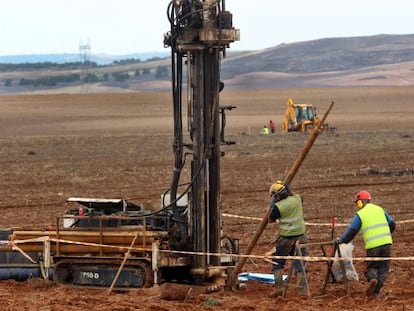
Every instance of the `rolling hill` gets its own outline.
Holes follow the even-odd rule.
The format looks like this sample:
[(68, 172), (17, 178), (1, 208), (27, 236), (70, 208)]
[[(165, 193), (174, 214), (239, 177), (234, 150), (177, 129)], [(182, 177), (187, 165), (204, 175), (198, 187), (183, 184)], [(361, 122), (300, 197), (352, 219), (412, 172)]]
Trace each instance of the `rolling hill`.
[[(282, 44), (262, 50), (248, 51), (236, 51), (228, 50), (222, 64), (222, 78), (227, 88), (234, 89), (250, 89), (306, 87), (369, 86), (414, 85), (414, 34), (406, 35), (382, 35), (362, 37), (336, 38), (327, 38), (309, 41), (286, 44)], [(88, 73), (96, 75), (98, 80), (87, 84), (88, 92), (163, 91), (170, 91), (169, 65), (171, 60), (167, 57), (156, 61), (100, 66), (88, 69)], [(23, 86), (18, 84), (21, 79), (35, 79), (39, 77), (61, 76), (67, 74), (80, 73), (82, 69), (60, 70), (51, 68), (47, 70), (13, 71), (0, 71), (0, 94), (26, 92), (80, 92), (80, 83), (58, 83), (53, 86)], [(165, 68), (167, 73), (161, 76), (156, 75), (160, 68)], [(120, 74), (127, 78), (122, 81), (112, 78)], [(5, 86), (7, 80), (9, 84)]]
[(227, 81), (227, 85), (236, 88), (250, 85), (255, 88), (259, 86), (266, 88), (271, 87), (316, 87), (339, 86), (384, 85), (409, 85), (414, 84), (414, 35), (379, 35), (377, 36), (342, 38), (330, 38), (281, 45), (260, 51), (248, 52), (227, 59), (222, 65), (223, 79)]

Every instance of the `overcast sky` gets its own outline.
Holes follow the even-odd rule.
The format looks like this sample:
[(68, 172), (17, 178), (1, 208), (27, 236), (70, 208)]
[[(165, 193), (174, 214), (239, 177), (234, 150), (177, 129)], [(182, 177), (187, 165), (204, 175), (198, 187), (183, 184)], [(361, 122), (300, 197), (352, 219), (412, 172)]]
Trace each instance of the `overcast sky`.
[[(78, 53), (80, 44), (90, 43), (91, 54), (103, 53), (116, 55), (156, 51), (167, 51), (163, 46), (163, 34), (169, 30), (166, 11), (169, 0), (0, 0), (0, 55), (59, 53)], [(241, 31), (241, 41), (230, 45), (233, 50), (253, 50), (272, 47), (280, 44), (331, 37), (345, 37), (384, 34), (414, 34), (414, 23), (412, 19), (414, 0), (290, 0), (286, 1), (270, 0), (226, 0), (227, 9), (233, 13), (233, 25)]]

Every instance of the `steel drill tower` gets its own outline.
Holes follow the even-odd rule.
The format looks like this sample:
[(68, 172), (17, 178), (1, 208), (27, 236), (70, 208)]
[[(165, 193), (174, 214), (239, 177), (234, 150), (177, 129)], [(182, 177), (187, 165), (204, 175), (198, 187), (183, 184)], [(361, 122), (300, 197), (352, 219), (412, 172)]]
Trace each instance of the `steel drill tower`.
[[(208, 255), (191, 256), (191, 265), (195, 268), (204, 268), (211, 265), (215, 266), (220, 264), (220, 258), (208, 254), (220, 252), (220, 231), (221, 227), (220, 204), (220, 157), (223, 155), (220, 148), (222, 142), (220, 116), (219, 94), (224, 85), (220, 79), (221, 59), (230, 43), (239, 40), (239, 30), (234, 28), (232, 24), (232, 14), (225, 9), (225, 1), (213, 0), (198, 1), (194, 0), (185, 0), (181, 1), (171, 1), (168, 12), (171, 29), (165, 36), (164, 41), (165, 46), (171, 47), (172, 75), (172, 86), (174, 117), (174, 143), (175, 163), (170, 192), (173, 214), (178, 226), (176, 248)], [(179, 208), (176, 203), (181, 195), (178, 190), (183, 169), (186, 164), (184, 157), (191, 155), (190, 167), (191, 177), (188, 195), (188, 209), (184, 211)], [(184, 143), (183, 124), (183, 111), (187, 107), (187, 124), (190, 142)]]

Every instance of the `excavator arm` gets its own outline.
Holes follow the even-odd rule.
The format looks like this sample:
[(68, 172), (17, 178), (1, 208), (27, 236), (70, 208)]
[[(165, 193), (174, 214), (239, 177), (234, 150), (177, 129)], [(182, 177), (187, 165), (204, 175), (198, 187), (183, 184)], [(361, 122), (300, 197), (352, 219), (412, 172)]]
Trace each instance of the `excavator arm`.
[(289, 98), (288, 98), (286, 102), (286, 109), (283, 122), (282, 123), (283, 130), (287, 132), (290, 131), (296, 131), (298, 126), (296, 119), (295, 106), (293, 99)]

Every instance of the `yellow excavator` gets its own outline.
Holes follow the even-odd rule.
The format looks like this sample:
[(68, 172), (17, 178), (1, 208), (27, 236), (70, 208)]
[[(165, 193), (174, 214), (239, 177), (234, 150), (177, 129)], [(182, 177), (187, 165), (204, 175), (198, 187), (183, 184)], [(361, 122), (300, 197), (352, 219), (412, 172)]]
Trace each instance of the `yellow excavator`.
[(308, 103), (302, 104), (295, 104), (292, 98), (288, 98), (286, 102), (286, 109), (282, 125), (284, 132), (294, 132), (292, 131), (301, 132), (310, 132), (319, 125), (319, 120), (316, 114), (316, 108), (312, 104)]

